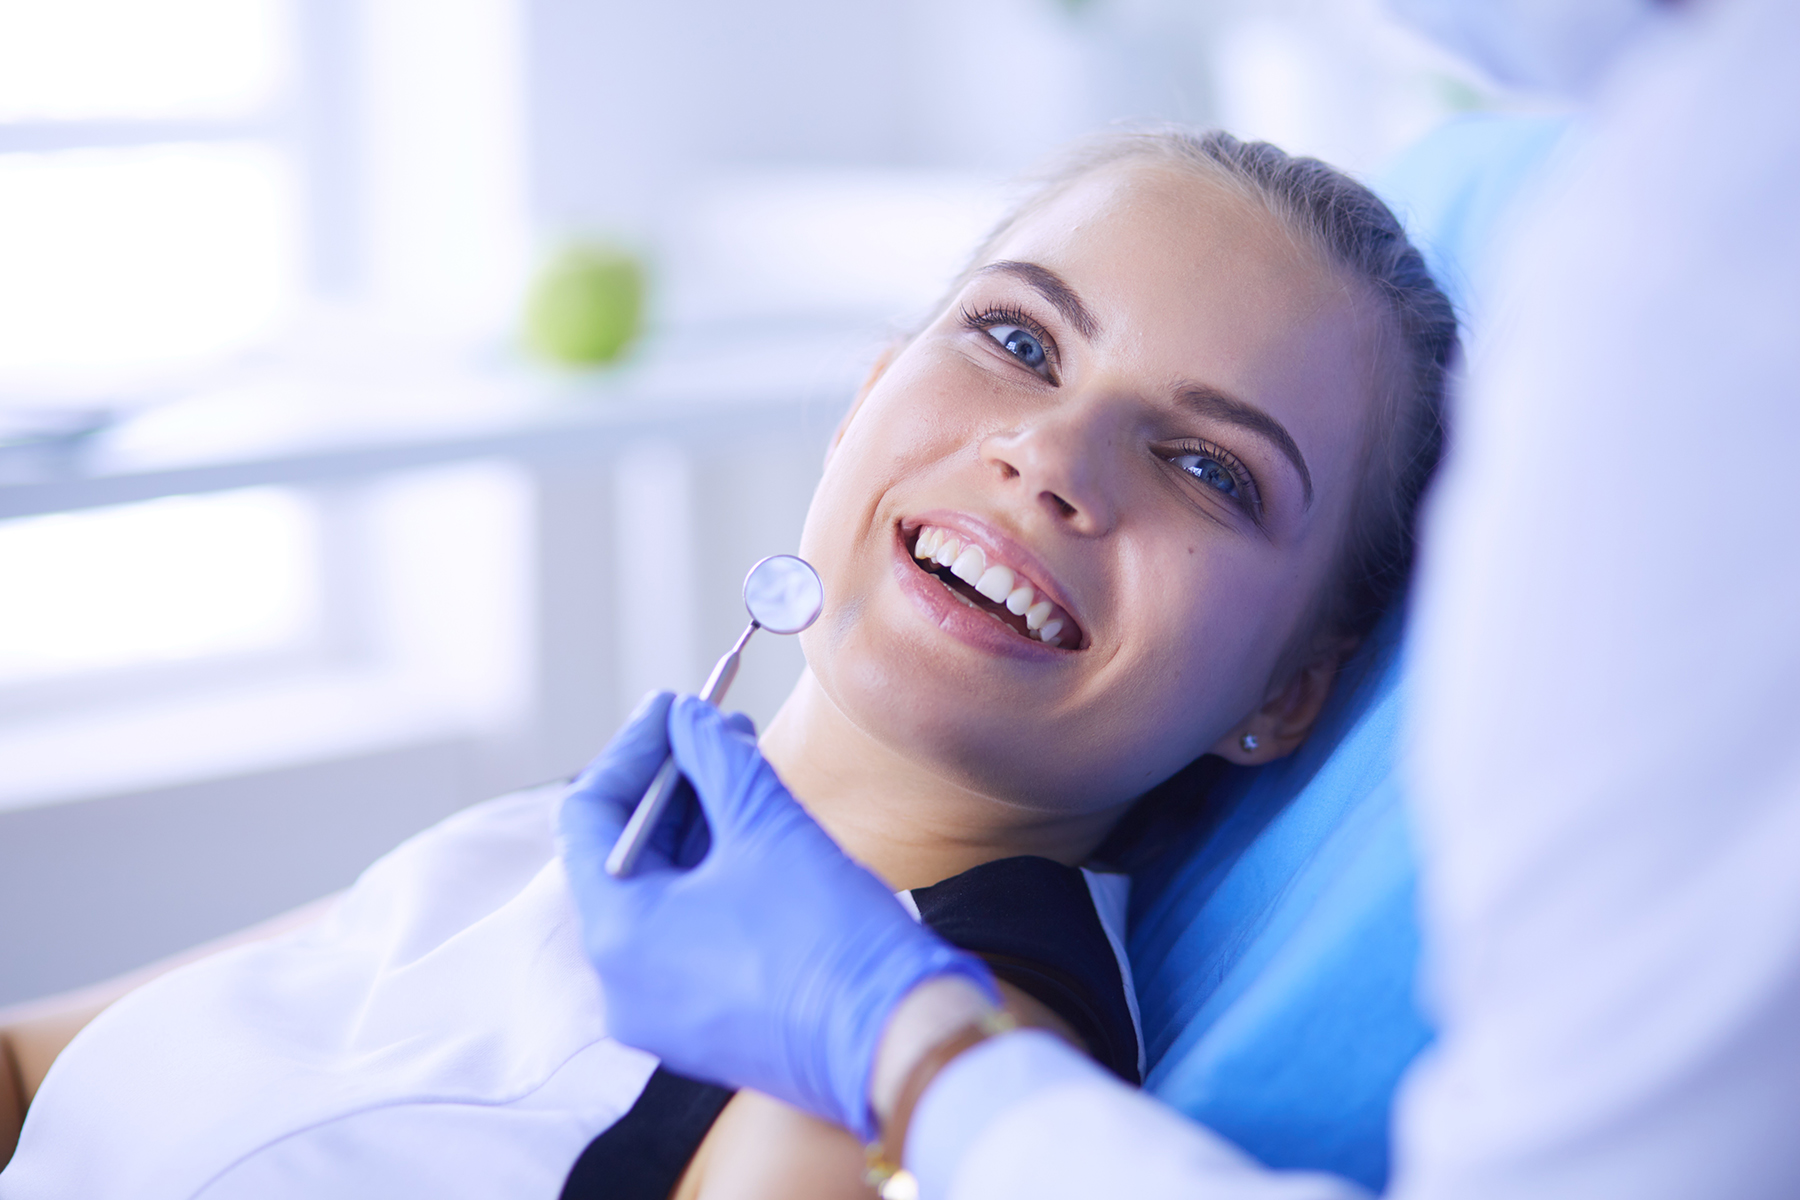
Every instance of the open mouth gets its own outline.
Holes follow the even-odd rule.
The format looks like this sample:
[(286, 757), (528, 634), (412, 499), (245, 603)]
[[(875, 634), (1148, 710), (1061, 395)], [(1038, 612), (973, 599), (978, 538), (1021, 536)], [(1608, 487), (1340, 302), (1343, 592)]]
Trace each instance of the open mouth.
[(937, 526), (922, 525), (909, 533), (907, 545), (918, 568), (937, 579), (952, 595), (975, 610), (983, 612), (1019, 636), (1053, 647), (1078, 650), (1083, 643), (1082, 632), (1072, 617), (1017, 568), (998, 560), (998, 556), (960, 533)]

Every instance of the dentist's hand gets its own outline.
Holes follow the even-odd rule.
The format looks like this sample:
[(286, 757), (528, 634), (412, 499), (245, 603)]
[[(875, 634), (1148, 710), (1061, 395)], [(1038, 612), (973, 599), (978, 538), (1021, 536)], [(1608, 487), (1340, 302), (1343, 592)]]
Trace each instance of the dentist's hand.
[[(585, 931), (585, 946), (604, 986), (609, 1030), (622, 1041), (654, 1053), (676, 1071), (762, 1091), (842, 1125), (869, 1141), (875, 1131), (868, 1098), (870, 1075), (883, 1029), (895, 1005), (916, 985), (934, 976), (961, 976), (994, 996), (992, 977), (978, 960), (949, 946), (914, 921), (880, 880), (850, 860), (794, 800), (759, 751), (743, 717), (728, 718), (695, 697), (663, 694), (646, 703), (613, 742), (577, 780), (560, 809), (563, 856)], [(654, 840), (633, 878), (618, 881), (605, 874), (603, 862), (671, 744), (678, 764), (696, 790), (710, 830), (680, 829)]]

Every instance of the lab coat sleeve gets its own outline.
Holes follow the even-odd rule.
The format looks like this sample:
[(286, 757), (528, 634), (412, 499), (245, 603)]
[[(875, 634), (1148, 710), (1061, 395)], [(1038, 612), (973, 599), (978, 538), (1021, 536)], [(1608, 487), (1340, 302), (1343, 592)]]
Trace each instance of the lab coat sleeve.
[(1476, 348), (1449, 471), (1431, 512), (1414, 628), (1415, 793), (1428, 998), (1442, 1016), (1440, 1038), (1409, 1076), (1397, 1105), (1393, 1192), (1409, 1200), (1781, 1198), (1800, 1196), (1800, 228), (1800, 7), (1789, 0), (1715, 0), (1668, 9), (1668, 28), (1622, 63), (1556, 203), (1523, 229), (1492, 343)]
[(1054, 1037), (1039, 1032), (1023, 1032), (986, 1042), (953, 1061), (929, 1087), (912, 1122), (906, 1157), (926, 1200), (1039, 1200), (1116, 1195), (1143, 1199), (1204, 1196), (1221, 1200), (1359, 1200), (1367, 1195), (1348, 1181), (1318, 1173), (1269, 1171), (1222, 1139), (1138, 1091), (1129, 1088)]

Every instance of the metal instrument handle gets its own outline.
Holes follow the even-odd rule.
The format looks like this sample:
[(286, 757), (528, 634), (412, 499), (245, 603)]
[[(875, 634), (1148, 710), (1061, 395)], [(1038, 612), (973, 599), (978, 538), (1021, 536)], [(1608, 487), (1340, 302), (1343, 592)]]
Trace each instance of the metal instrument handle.
[[(626, 878), (632, 873), (656, 826), (673, 797), (681, 778), (672, 752), (663, 761), (604, 864), (606, 872), (614, 878)], [(721, 702), (736, 676), (742, 652), (752, 634), (761, 626), (753, 620), (734, 645), (715, 665), (702, 690), (701, 699), (716, 706)]]

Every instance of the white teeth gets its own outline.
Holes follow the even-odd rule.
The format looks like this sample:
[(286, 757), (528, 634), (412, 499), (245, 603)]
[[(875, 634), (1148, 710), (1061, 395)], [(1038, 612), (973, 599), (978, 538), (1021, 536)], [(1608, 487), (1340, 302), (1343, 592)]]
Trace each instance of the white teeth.
[(990, 600), (1000, 604), (1013, 589), (1015, 574), (1010, 568), (1000, 565), (995, 565), (987, 569), (974, 584), (976, 590)]
[(1039, 599), (1033, 586), (1022, 579), (1012, 568), (997, 564), (989, 567), (985, 551), (975, 543), (965, 543), (945, 529), (925, 526), (919, 533), (913, 548), (913, 555), (922, 561), (949, 568), (951, 573), (993, 603), (1003, 605), (1011, 614), (1024, 616), (1027, 630), (1047, 645), (1060, 645), (1062, 632), (1068, 625), (1063, 618), (1050, 619), (1055, 607), (1051, 601)]

